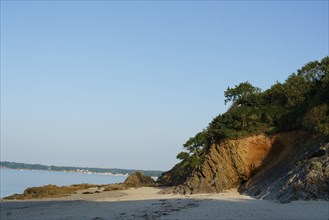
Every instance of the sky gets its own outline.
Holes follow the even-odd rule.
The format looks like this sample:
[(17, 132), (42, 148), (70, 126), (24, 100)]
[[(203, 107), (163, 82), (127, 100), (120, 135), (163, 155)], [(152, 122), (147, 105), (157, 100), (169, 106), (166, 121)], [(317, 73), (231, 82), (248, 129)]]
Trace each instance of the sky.
[(328, 43), (328, 14), (329, 8), (328, 1), (41, 1), (2, 1), (1, 7), (1, 161), (10, 161), (51, 165), (168, 170), (178, 162), (176, 158), (186, 140), (205, 128), (213, 118), (227, 110), (229, 106), (224, 105), (224, 90), (247, 80), (264, 91), (277, 81), (282, 82), (291, 74), (308, 62), (321, 59), (329, 54)]

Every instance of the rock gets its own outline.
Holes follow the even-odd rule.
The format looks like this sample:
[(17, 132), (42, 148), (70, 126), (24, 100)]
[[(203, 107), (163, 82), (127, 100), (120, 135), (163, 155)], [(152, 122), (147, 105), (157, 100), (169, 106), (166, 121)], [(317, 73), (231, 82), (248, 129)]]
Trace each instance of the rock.
[(77, 191), (79, 190), (91, 188), (96, 186), (97, 185), (87, 184), (76, 184), (74, 185), (68, 186), (64, 186), (48, 185), (37, 187), (31, 187), (26, 189), (23, 193), (24, 194), (15, 194), (4, 198), (2, 199), (11, 200), (18, 200), (31, 199), (52, 198), (56, 198), (68, 196), (73, 194)]
[[(287, 202), (300, 199), (306, 200), (313, 199), (320, 199), (329, 200), (329, 145), (324, 138), (318, 137), (313, 137), (304, 131), (299, 130), (295, 131), (287, 132), (271, 135), (261, 134), (235, 140), (225, 140), (210, 147), (209, 153), (206, 156), (204, 161), (187, 177), (183, 183), (177, 185), (169, 191), (181, 194), (204, 193), (217, 193), (234, 188), (238, 188), (239, 192), (247, 194), (257, 198), (263, 199), (278, 200), (281, 202)], [(163, 182), (167, 181), (174, 184), (174, 175), (169, 171), (164, 174), (163, 178)]]
[(253, 136), (236, 140), (227, 140), (212, 146), (204, 161), (192, 174), (183, 185), (176, 188), (175, 192), (180, 193), (216, 193), (231, 189), (232, 188), (236, 188), (244, 182), (245, 182), (268, 160), (274, 157), (280, 151), (283, 146), (279, 140), (273, 136), (268, 136), (263, 134)]
[(184, 183), (186, 179), (183, 181), (177, 181), (180, 179), (174, 177), (174, 168), (166, 172), (162, 173), (162, 175), (158, 178), (156, 182), (158, 185), (165, 186), (176, 186)]
[(155, 182), (150, 176), (146, 176), (141, 172), (136, 172), (136, 173), (129, 175), (125, 181), (124, 180), (124, 185), (128, 187), (151, 187), (155, 186)]
[(328, 154), (329, 146), (328, 144), (323, 144), (321, 139), (307, 137), (301, 138), (299, 140), (295, 140), (289, 145), (287, 145), (285, 151), (280, 153), (282, 155), (274, 160), (251, 178), (244, 186), (240, 187), (240, 191), (260, 199), (264, 199), (277, 200), (283, 203), (291, 202), (293, 200), (300, 200), (320, 199), (329, 200), (329, 158)]
[(169, 187), (176, 186), (183, 184), (187, 179), (188, 175), (186, 174), (186, 170), (183, 169), (181, 165), (181, 163), (178, 163), (170, 170), (166, 172), (162, 173), (162, 175), (157, 179), (156, 183), (157, 185)]

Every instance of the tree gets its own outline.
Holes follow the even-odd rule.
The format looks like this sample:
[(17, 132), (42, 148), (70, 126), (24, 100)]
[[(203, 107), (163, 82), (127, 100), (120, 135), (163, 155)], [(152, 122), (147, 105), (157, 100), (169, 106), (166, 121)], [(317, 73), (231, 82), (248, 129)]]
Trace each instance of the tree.
[(232, 88), (228, 87), (228, 89), (224, 92), (225, 100), (225, 104), (231, 101), (233, 102), (233, 105), (248, 105), (253, 104), (254, 100), (255, 102), (254, 96), (259, 94), (261, 91), (261, 89), (253, 86), (247, 81), (248, 82), (239, 83), (241, 84), (235, 86), (235, 88)]
[(195, 137), (190, 138), (187, 142), (183, 145), (192, 156), (193, 154), (197, 157), (195, 158), (199, 158), (201, 153), (203, 149), (206, 145), (206, 139), (205, 132), (200, 132), (196, 134)]
[(189, 156), (190, 155), (186, 152), (181, 152), (175, 157), (178, 159), (182, 160), (186, 160)]
[(310, 62), (297, 71), (298, 75), (303, 77), (307, 82), (317, 82), (321, 80), (325, 75), (329, 73), (329, 57), (326, 57), (322, 59), (321, 62), (317, 61)]

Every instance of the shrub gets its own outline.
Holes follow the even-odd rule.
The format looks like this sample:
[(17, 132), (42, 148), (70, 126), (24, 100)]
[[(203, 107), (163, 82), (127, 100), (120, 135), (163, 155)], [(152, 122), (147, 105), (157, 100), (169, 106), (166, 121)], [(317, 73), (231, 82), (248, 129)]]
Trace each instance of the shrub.
[(309, 110), (305, 115), (303, 119), (303, 127), (314, 134), (319, 135), (329, 135), (329, 108), (328, 104), (324, 103), (324, 104), (316, 106)]

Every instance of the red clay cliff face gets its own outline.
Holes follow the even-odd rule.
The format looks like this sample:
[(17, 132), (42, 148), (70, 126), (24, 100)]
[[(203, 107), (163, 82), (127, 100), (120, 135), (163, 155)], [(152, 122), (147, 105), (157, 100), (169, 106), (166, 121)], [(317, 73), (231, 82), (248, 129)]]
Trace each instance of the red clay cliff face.
[(198, 167), (187, 180), (184, 184), (176, 187), (174, 191), (177, 193), (205, 193), (222, 192), (229, 189), (238, 187), (249, 180), (256, 173), (264, 167), (285, 156), (291, 147), (301, 140), (306, 135), (301, 131), (294, 131), (270, 136), (268, 135), (262, 134), (236, 140), (229, 140), (221, 142), (219, 145), (213, 145), (207, 155), (203, 164)]

